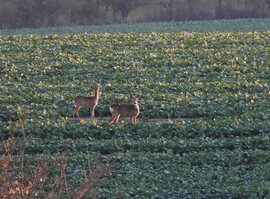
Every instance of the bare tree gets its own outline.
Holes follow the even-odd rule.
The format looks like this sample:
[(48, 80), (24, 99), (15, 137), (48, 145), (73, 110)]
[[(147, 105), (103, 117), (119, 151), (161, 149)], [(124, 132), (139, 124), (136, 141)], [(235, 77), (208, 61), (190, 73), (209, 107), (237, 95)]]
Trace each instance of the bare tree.
[(141, 5), (141, 1), (139, 0), (114, 0), (116, 1), (112, 1), (112, 5), (114, 18), (116, 17), (116, 13), (119, 12), (122, 18), (123, 19), (124, 19), (128, 16), (131, 11), (135, 9), (139, 6)]
[(268, 5), (270, 9), (270, 0), (264, 0), (265, 3), (268, 4)]
[(99, 0), (97, 1), (101, 1), (101, 4), (102, 2), (105, 6), (107, 11), (108, 11), (113, 2), (113, 0)]
[(223, 19), (224, 15), (223, 17), (224, 14), (223, 13), (223, 0), (219, 0), (216, 12), (216, 18), (219, 19)]

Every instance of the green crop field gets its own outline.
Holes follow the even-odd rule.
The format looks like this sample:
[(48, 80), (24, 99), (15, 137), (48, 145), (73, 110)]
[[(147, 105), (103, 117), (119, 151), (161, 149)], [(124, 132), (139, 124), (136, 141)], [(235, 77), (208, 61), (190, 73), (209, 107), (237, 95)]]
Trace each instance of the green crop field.
[[(270, 72), (269, 68), (270, 58), (270, 32), (266, 30), (251, 31), (220, 31), (210, 32), (202, 26), (200, 31), (195, 32), (181, 31), (170, 31), (165, 28), (161, 31), (148, 31), (112, 32), (100, 30), (100, 33), (46, 34), (3, 34), (0, 38), (0, 134), (2, 138), (0, 154), (4, 158), (9, 156), (4, 149), (11, 136), (15, 147), (12, 151), (13, 157), (24, 152), (24, 162), (36, 161), (40, 157), (50, 164), (50, 175), (43, 180), (48, 181), (60, 172), (53, 164), (56, 158), (65, 153), (66, 163), (66, 183), (78, 186), (84, 182), (84, 173), (88, 170), (89, 160), (103, 162), (110, 160), (110, 170), (98, 189), (98, 198), (270, 198)], [(139, 102), (141, 113), (136, 124), (132, 125), (128, 118), (121, 117), (118, 124), (109, 125), (109, 106), (115, 102), (131, 103), (130, 94), (141, 94)], [(84, 107), (81, 111), (81, 118), (75, 120), (70, 117), (73, 106), (72, 99), (77, 95), (91, 96), (93, 89), (97, 83), (101, 85), (100, 101), (96, 109), (96, 121), (89, 120), (89, 111)], [(63, 191), (57, 198), (68, 198)], [(37, 163), (30, 168), (39, 167)], [(89, 198), (86, 192), (84, 198)], [(45, 187), (50, 191), (50, 186)]]

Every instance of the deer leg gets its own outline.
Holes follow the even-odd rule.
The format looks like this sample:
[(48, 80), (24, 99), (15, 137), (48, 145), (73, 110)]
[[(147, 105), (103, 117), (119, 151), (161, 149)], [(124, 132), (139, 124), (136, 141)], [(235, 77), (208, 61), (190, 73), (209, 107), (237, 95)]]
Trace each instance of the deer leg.
[(76, 109), (75, 107), (72, 111), (72, 117), (75, 118), (76, 114), (75, 108)]
[(91, 111), (91, 118), (95, 120), (95, 107), (93, 107)]
[(94, 118), (95, 117), (94, 112), (94, 106), (93, 108), (89, 108), (89, 110), (91, 118)]
[(109, 120), (109, 124), (111, 124), (115, 121), (116, 117), (112, 116), (113, 117)]
[(134, 125), (136, 122), (136, 116), (133, 117), (134, 121)]
[(137, 123), (136, 122), (136, 117), (135, 116), (131, 116), (132, 125), (133, 124)]
[(115, 123), (118, 123), (119, 117), (120, 119), (120, 113), (116, 118)]
[(79, 114), (81, 107), (79, 107), (76, 112), (76, 116), (79, 118), (80, 117)]
[(80, 107), (76, 106), (73, 110), (72, 112), (73, 118), (77, 117), (78, 116), (77, 113)]
[(75, 118), (74, 110), (72, 110), (72, 117)]

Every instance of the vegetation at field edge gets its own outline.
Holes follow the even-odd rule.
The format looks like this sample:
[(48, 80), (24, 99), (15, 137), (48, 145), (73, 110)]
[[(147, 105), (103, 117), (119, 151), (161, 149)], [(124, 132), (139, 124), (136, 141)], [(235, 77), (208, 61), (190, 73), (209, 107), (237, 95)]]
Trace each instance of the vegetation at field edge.
[(70, 34), (83, 34), (88, 33), (92, 34), (105, 33), (132, 33), (130, 32), (136, 33), (167, 32), (255, 32), (270, 31), (270, 18), (258, 19), (250, 19), (218, 20), (187, 21), (158, 22), (151, 22), (128, 24), (114, 24), (100, 25), (78, 26), (68, 26), (45, 28), (33, 28), (11, 29), (4, 29), (0, 30), (0, 35), (16, 35), (35, 34), (42, 35), (55, 34), (59, 35)]

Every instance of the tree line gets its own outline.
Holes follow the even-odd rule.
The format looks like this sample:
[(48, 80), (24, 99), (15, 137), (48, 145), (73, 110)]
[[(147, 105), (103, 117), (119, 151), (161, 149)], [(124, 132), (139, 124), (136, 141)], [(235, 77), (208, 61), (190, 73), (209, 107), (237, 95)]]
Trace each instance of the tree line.
[(56, 26), (77, 25), (92, 25), (114, 23), (128, 23), (154, 21), (169, 21), (219, 19), (246, 18), (261, 18), (270, 17), (270, 0), (75, 0), (8, 0), (0, 0), (0, 29), (11, 28), (50, 27)]

